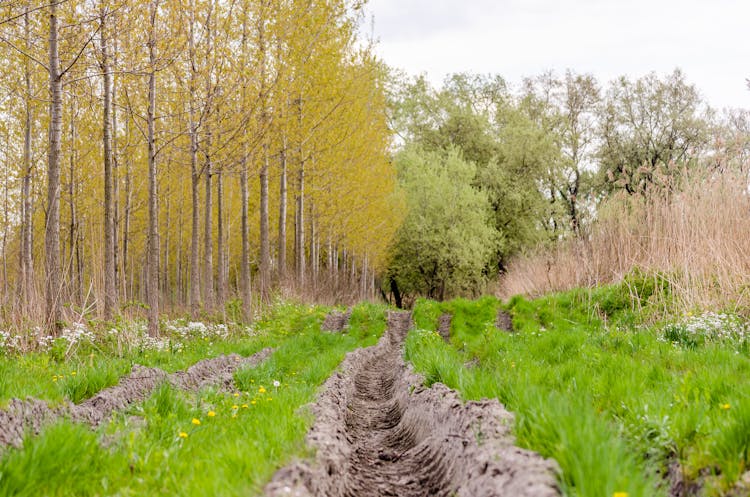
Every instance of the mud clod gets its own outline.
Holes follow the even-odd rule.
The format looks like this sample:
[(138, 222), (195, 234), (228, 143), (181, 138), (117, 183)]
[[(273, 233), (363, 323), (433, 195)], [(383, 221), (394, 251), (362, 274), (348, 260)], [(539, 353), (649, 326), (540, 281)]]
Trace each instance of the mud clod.
[(321, 326), (321, 330), (330, 332), (341, 333), (347, 329), (352, 312), (352, 308), (348, 308), (344, 313), (334, 310), (329, 313), (324, 320)]
[(513, 416), (496, 401), (488, 401), (463, 403), (455, 392), (440, 383), (425, 389), (422, 377), (415, 374), (403, 361), (401, 350), (406, 335), (411, 326), (411, 316), (406, 313), (389, 313), (387, 332), (377, 345), (348, 354), (340, 371), (330, 377), (313, 409), (316, 421), (307, 438), (309, 444), (317, 450), (315, 462), (297, 463), (279, 471), (266, 489), (267, 496), (324, 496), (328, 497), (423, 496), (488, 496), (543, 497), (560, 495), (556, 482), (557, 464), (534, 453), (515, 447), (511, 431)]
[(45, 401), (31, 398), (26, 400), (12, 399), (7, 409), (0, 410), (0, 447), (9, 446), (20, 447), (27, 430), (37, 435), (43, 427), (60, 417), (68, 417), (74, 421), (97, 427), (115, 411), (124, 409), (130, 405), (144, 400), (161, 384), (166, 381), (181, 389), (196, 391), (207, 386), (229, 387), (233, 381), (233, 375), (240, 367), (257, 365), (264, 360), (274, 351), (269, 347), (247, 358), (234, 354), (200, 361), (185, 371), (168, 374), (159, 368), (147, 368), (136, 364), (128, 376), (122, 378), (117, 385), (104, 389), (92, 397), (76, 405), (69, 402), (57, 408), (50, 408)]
[(452, 320), (452, 315), (445, 313), (440, 316), (438, 322), (438, 330), (437, 330), (440, 335), (446, 342), (450, 342), (450, 332)]
[(498, 309), (495, 325), (498, 330), (507, 332), (511, 333), (514, 331), (513, 326), (512, 319), (510, 315), (502, 309)]

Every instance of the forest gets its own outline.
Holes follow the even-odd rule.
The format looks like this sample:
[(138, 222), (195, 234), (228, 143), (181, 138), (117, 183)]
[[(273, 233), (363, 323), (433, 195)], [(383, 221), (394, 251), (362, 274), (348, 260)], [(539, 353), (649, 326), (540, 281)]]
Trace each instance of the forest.
[(369, 42), (358, 36), (359, 2), (268, 2), (64, 2), (38, 6), (31, 2), (2, 2), (2, 86), (3, 182), (2, 236), (4, 321), (18, 325), (39, 324), (52, 331), (86, 314), (108, 319), (128, 308), (145, 308), (155, 335), (160, 308), (212, 312), (237, 298), (244, 315), (251, 319), (253, 299), (268, 300), (275, 289), (288, 288), (301, 295), (323, 286), (369, 295), (375, 273), (382, 267), (399, 211), (393, 197), (395, 178), (388, 159), (389, 136), (385, 115), (385, 67), (373, 57)]

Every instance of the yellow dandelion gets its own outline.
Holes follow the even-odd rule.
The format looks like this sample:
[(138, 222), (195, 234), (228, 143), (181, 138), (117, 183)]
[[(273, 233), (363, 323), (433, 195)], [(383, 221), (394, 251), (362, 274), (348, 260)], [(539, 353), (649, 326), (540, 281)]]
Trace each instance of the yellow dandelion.
[(242, 408), (248, 408), (248, 404), (242, 404)]
[(232, 395), (235, 397), (239, 397), (240, 395), (240, 393), (236, 392)]
[(53, 377), (52, 381), (55, 382), (57, 382), (58, 378), (57, 377)]
[(262, 394), (266, 393), (266, 389), (262, 386), (260, 386), (258, 390), (258, 393)]
[(213, 417), (217, 414), (214, 411), (210, 411), (207, 413), (208, 417)]
[(181, 431), (180, 433), (179, 431), (179, 437), (182, 438), (187, 438), (188, 436), (189, 435), (185, 432)]
[(235, 404), (235, 405), (232, 406), (232, 409), (235, 410), (239, 409), (239, 406)]
[(731, 407), (729, 403), (724, 403), (720, 405), (720, 407), (721, 409), (726, 410), (730, 409)]
[(72, 371), (71, 374), (73, 376), (74, 376), (78, 373), (76, 371)]
[(254, 399), (249, 402), (253, 405), (256, 405), (256, 400)]
[(235, 418), (237, 417), (237, 413), (236, 412), (230, 417)]
[(623, 492), (619, 491), (620, 492), (614, 492), (613, 497), (628, 497), (628, 493), (627, 492)]
[(201, 423), (201, 421), (199, 419), (195, 418), (192, 419), (192, 424), (195, 425), (200, 425)]

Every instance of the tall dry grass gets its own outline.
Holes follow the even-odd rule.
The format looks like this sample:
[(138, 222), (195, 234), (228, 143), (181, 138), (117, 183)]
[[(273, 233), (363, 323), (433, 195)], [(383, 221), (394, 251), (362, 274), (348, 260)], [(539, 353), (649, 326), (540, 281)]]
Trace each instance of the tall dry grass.
[(678, 310), (727, 308), (744, 311), (750, 310), (750, 200), (746, 175), (725, 172), (701, 173), (692, 172), (683, 176), (679, 183), (667, 188), (653, 188), (643, 194), (632, 196), (618, 194), (604, 202), (598, 210), (597, 218), (585, 239), (564, 241), (551, 248), (543, 249), (512, 262), (501, 284), (500, 293), (504, 296), (518, 294), (536, 296), (544, 293), (617, 282), (636, 268), (651, 274), (660, 273), (670, 282), (674, 304)]

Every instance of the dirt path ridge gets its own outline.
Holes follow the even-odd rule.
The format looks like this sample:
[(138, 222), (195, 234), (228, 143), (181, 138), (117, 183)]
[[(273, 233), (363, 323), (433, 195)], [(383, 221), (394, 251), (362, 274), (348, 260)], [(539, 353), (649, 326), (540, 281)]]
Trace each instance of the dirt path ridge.
[(346, 330), (353, 310), (349, 307), (344, 313), (333, 309), (326, 317), (321, 325), (321, 330), (326, 331), (340, 333)]
[(438, 322), (438, 327), (437, 331), (444, 340), (449, 343), (450, 341), (450, 332), (452, 320), (452, 314), (444, 313), (439, 317)]
[(387, 331), (377, 345), (349, 353), (343, 362), (341, 369), (329, 378), (313, 410), (317, 420), (307, 436), (308, 444), (317, 450), (314, 462), (298, 462), (278, 471), (266, 488), (268, 497), (293, 496), (358, 497), (393, 496), (403, 497), (434, 496), (485, 497), (496, 496), (519, 497), (548, 497), (561, 495), (556, 480), (558, 469), (555, 462), (515, 446), (511, 430), (514, 417), (495, 400), (463, 403), (456, 392), (439, 383), (427, 389), (423, 385), (423, 378), (415, 374), (402, 358), (402, 347), (406, 334), (412, 325), (409, 313), (389, 313)]
[(495, 325), (498, 330), (507, 332), (512, 333), (514, 330), (511, 316), (505, 311), (502, 309), (498, 309)]
[(236, 354), (225, 355), (200, 361), (184, 371), (169, 374), (158, 368), (151, 368), (135, 365), (130, 374), (120, 379), (118, 384), (102, 390), (92, 397), (78, 404), (67, 403), (51, 409), (43, 400), (31, 398), (24, 400), (12, 399), (6, 409), (0, 411), (0, 447), (11, 445), (17, 447), (21, 447), (25, 432), (29, 431), (38, 434), (45, 425), (60, 417), (68, 417), (76, 422), (85, 423), (94, 427), (98, 426), (116, 410), (121, 410), (132, 404), (145, 400), (160, 384), (166, 381), (179, 388), (192, 391), (197, 391), (206, 386), (231, 387), (234, 372), (245, 366), (255, 366), (270, 356), (274, 349), (266, 348), (246, 358)]

